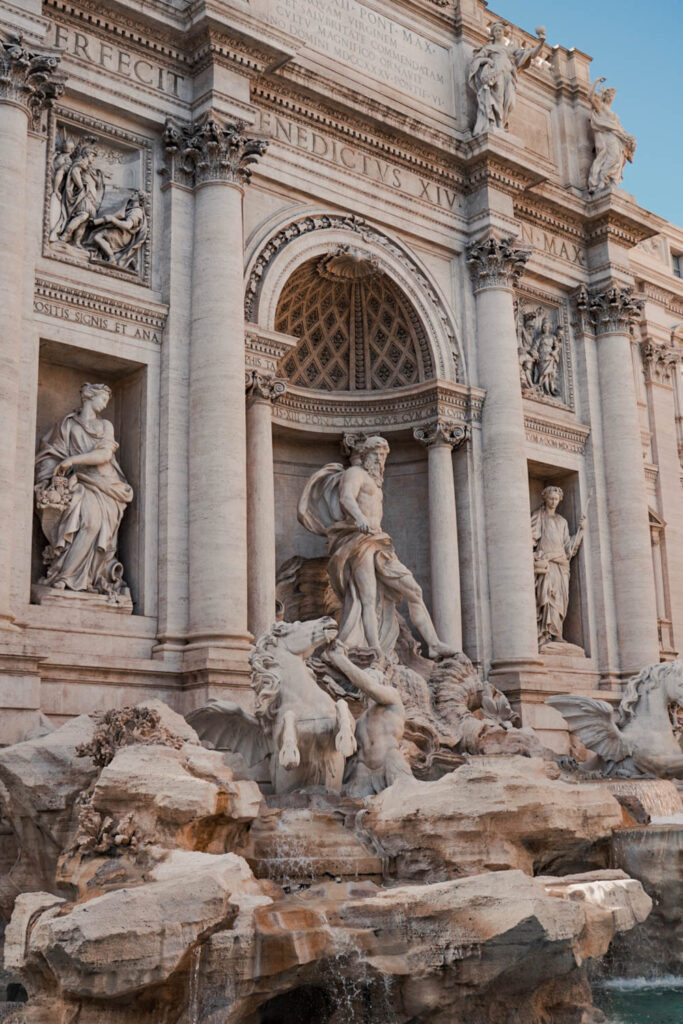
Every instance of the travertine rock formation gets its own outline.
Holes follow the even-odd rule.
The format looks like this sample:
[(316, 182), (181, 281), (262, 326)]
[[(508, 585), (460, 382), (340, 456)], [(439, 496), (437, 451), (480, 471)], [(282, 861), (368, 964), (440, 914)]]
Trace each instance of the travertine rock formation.
[(551, 870), (555, 873), (576, 870), (578, 866), (598, 866), (607, 864), (607, 839), (622, 820), (621, 808), (605, 788), (575, 785), (547, 775), (560, 775), (557, 767), (541, 760), (518, 757), (478, 757), (435, 782), (394, 785), (368, 801), (369, 810), (363, 817), (363, 827), (376, 838), (386, 857), (392, 860), (397, 877), (434, 880), (484, 871), (518, 868), (530, 874)]

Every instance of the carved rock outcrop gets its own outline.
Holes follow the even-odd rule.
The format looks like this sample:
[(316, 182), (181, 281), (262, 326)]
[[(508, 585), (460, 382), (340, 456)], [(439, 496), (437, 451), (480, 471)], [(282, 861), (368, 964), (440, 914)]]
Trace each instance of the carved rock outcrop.
[(547, 776), (560, 773), (556, 767), (540, 760), (517, 757), (478, 757), (435, 782), (394, 785), (371, 799), (362, 823), (365, 830), (374, 836), (400, 879), (433, 880), (487, 871), (517, 868), (529, 873), (574, 871), (579, 866), (605, 866), (607, 859), (607, 839), (622, 820), (621, 808), (605, 787), (584, 787)]

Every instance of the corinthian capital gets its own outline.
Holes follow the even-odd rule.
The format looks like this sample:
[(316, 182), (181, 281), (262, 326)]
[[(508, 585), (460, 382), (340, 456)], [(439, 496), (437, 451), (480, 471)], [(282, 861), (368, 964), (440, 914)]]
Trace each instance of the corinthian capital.
[(245, 373), (245, 385), (246, 393), (248, 398), (262, 398), (273, 402), (283, 395), (287, 389), (287, 381), (270, 373), (264, 373), (254, 370), (250, 370)]
[(667, 384), (672, 381), (676, 366), (681, 360), (681, 352), (674, 346), (663, 344), (659, 344), (647, 338), (641, 345), (641, 350), (646, 380), (650, 382)]
[(614, 285), (602, 291), (589, 292), (585, 287), (581, 288), (576, 297), (576, 304), (579, 312), (592, 326), (596, 334), (629, 333), (634, 325), (640, 320), (644, 303), (643, 299), (634, 296), (632, 287), (623, 287)]
[(490, 237), (474, 243), (468, 247), (467, 260), (476, 290), (493, 287), (511, 287), (515, 285), (524, 271), (526, 263), (532, 253), (528, 250), (514, 248), (514, 239), (508, 238), (499, 240)]
[(247, 184), (252, 174), (251, 166), (267, 150), (267, 140), (250, 137), (244, 134), (246, 126), (245, 122), (230, 122), (208, 115), (200, 121), (179, 126), (167, 121), (163, 138), (167, 163), (167, 172), (171, 179), (192, 187), (207, 181), (224, 181), (239, 184)]
[(426, 426), (413, 428), (413, 435), (415, 439), (425, 445), (428, 449), (433, 446), (446, 444), (454, 449), (461, 447), (468, 439), (470, 435), (470, 428), (466, 425), (437, 418)]
[(0, 38), (0, 101), (12, 101), (24, 107), (33, 119), (37, 119), (42, 111), (50, 106), (63, 93), (66, 75), (58, 70), (60, 55), (55, 51), (50, 50), (43, 52), (31, 49), (24, 45), (22, 34), (12, 34)]

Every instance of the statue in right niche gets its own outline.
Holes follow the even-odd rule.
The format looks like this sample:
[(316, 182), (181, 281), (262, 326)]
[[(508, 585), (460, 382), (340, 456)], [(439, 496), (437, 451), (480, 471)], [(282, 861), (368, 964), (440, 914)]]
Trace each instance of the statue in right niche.
[(556, 511), (563, 498), (562, 488), (548, 485), (542, 492), (542, 504), (533, 513), (531, 519), (532, 537), (534, 548), (534, 566), (539, 650), (551, 643), (563, 641), (563, 626), (567, 612), (569, 595), (570, 563), (583, 541), (585, 514), (580, 517), (578, 530), (574, 536), (570, 535), (567, 520)]
[(41, 440), (36, 458), (35, 493), (37, 510), (48, 544), (42, 556), (47, 568), (41, 585), (60, 590), (100, 593), (116, 604), (117, 596), (127, 591), (123, 578), (123, 567), (117, 557), (118, 530), (125, 510), (133, 498), (133, 490), (126, 480), (115, 456), (118, 447), (112, 423), (100, 415), (109, 403), (111, 391), (107, 384), (85, 383), (80, 388), (81, 408), (68, 414), (51, 428)]
[(611, 108), (616, 92), (614, 88), (598, 89), (599, 84), (606, 81), (605, 77), (600, 77), (592, 85), (589, 97), (592, 110), (590, 122), (595, 136), (595, 157), (589, 173), (588, 190), (591, 195), (598, 191), (621, 182), (626, 161), (632, 162), (636, 147), (636, 138), (624, 131), (618, 116)]

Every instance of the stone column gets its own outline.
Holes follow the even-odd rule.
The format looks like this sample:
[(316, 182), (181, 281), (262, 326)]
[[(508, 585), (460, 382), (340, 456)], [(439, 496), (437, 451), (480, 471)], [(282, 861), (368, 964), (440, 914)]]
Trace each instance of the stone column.
[(539, 663), (530, 517), (529, 491), (523, 406), (520, 384), (512, 288), (523, 271), (530, 252), (513, 248), (513, 240), (489, 238), (469, 246), (468, 257), (476, 299), (479, 383), (487, 390), (482, 413), (483, 471), (492, 636), (493, 666), (501, 671), (512, 670)]
[(431, 583), (433, 620), (440, 640), (462, 649), (462, 626), (459, 559), (452, 451), (467, 439), (469, 431), (465, 426), (437, 419), (427, 427), (414, 429), (413, 436), (427, 447), (428, 455), (429, 521)]
[(619, 647), (620, 669), (621, 673), (635, 673), (646, 665), (659, 661), (656, 603), (641, 436), (631, 352), (631, 327), (640, 319), (643, 303), (632, 295), (632, 289), (616, 286), (589, 294), (583, 289), (576, 301), (580, 311), (592, 325), (597, 341), (606, 496), (610, 535), (613, 588)]
[(286, 391), (285, 379), (253, 370), (245, 374), (247, 398), (247, 530), (248, 552), (248, 623), (250, 631), (256, 639), (269, 629), (275, 619), (276, 566), (275, 541), (275, 510), (271, 404)]
[(22, 324), (22, 284), (24, 275), (26, 243), (25, 231), (27, 136), (29, 120), (35, 119), (63, 92), (65, 76), (58, 72), (59, 56), (52, 52), (37, 52), (25, 46), (19, 37), (10, 36), (0, 41), (0, 223), (3, 256), (0, 260), (0, 422), (3, 426), (0, 446), (0, 627), (12, 624), (11, 589), (14, 542), (12, 527), (16, 497), (15, 477), (19, 383), (19, 360)]
[(195, 190), (190, 346), (189, 537), (189, 641), (193, 646), (240, 648), (247, 647), (247, 526), (246, 437), (244, 375), (243, 250), (243, 190), (251, 175), (250, 166), (265, 151), (266, 142), (245, 136), (245, 124), (227, 123), (209, 114), (199, 122), (179, 127), (167, 123), (164, 139), (171, 177)]

